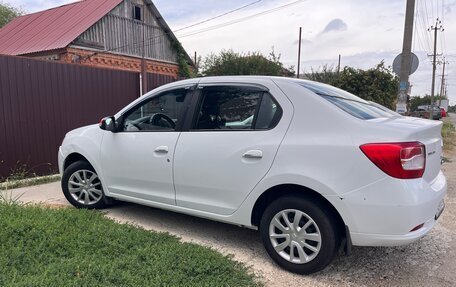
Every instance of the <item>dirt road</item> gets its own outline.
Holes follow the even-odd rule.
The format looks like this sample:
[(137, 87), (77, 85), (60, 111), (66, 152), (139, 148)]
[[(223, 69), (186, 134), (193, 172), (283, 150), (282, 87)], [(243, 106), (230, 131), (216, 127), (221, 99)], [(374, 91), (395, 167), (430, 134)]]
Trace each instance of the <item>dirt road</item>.
[[(456, 146), (452, 152), (445, 156), (453, 161), (445, 164), (443, 168), (448, 180), (448, 194), (446, 200), (446, 209), (439, 222), (427, 236), (415, 243), (404, 247), (390, 248), (378, 248), (354, 247), (352, 255), (347, 257), (343, 255), (338, 256), (329, 268), (317, 274), (310, 276), (298, 276), (282, 270), (272, 262), (264, 250), (257, 232), (229, 225), (146, 207), (130, 204), (120, 204), (106, 211), (108, 216), (121, 222), (131, 222), (147, 229), (167, 232), (179, 236), (182, 240), (210, 246), (224, 254), (232, 254), (234, 259), (245, 263), (250, 266), (253, 270), (267, 286), (412, 286), (416, 287), (425, 286), (456, 286)], [(58, 182), (46, 185), (13, 191), (17, 194), (25, 192), (22, 201), (43, 202), (60, 205), (68, 205), (60, 191)], [(456, 122), (456, 114), (452, 114), (452, 120)]]

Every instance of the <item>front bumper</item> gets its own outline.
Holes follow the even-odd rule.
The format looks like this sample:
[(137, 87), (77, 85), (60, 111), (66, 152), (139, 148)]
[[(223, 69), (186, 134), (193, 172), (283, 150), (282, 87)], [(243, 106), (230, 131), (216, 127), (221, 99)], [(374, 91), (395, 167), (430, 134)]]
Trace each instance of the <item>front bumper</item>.
[(60, 176), (63, 176), (64, 162), (64, 156), (62, 151), (62, 147), (60, 145), (58, 153), (58, 164)]

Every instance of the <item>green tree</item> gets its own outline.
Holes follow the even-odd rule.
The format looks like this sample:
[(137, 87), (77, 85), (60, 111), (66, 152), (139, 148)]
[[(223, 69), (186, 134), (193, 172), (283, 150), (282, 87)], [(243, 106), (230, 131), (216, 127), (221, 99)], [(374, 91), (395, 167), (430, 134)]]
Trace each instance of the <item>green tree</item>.
[(315, 71), (312, 67), (310, 73), (305, 73), (305, 77), (310, 80), (314, 81), (328, 84), (333, 85), (337, 85), (338, 77), (337, 73), (335, 70), (334, 66), (323, 65), (322, 67)]
[(286, 69), (280, 61), (280, 54), (278, 57), (273, 51), (266, 57), (259, 52), (251, 52), (244, 54), (235, 52), (231, 50), (224, 50), (217, 54), (211, 54), (205, 58), (202, 64), (202, 68), (201, 75), (206, 76), (237, 75), (258, 75), (281, 76), (294, 76), (294, 72), (292, 68)]
[(0, 28), (1, 28), (15, 18), (23, 14), (25, 13), (20, 9), (14, 7), (7, 3), (1, 2), (0, 3)]
[(367, 70), (357, 69), (350, 67), (346, 67), (338, 74), (335, 72), (333, 67), (323, 66), (323, 70), (317, 72), (313, 71), (306, 75), (308, 79), (326, 83), (340, 88), (358, 96), (366, 100), (376, 102), (387, 107), (393, 109), (397, 95), (397, 91), (399, 83), (397, 76), (394, 75), (390, 69), (386, 67), (383, 61), (373, 68)]
[[(410, 102), (411, 111), (417, 110), (416, 109), (417, 107), (423, 105), (430, 105), (431, 103), (431, 96), (427, 94), (423, 97), (418, 96), (414, 97), (411, 97)], [(439, 94), (436, 94), (434, 98), (434, 105), (438, 105), (439, 99)]]

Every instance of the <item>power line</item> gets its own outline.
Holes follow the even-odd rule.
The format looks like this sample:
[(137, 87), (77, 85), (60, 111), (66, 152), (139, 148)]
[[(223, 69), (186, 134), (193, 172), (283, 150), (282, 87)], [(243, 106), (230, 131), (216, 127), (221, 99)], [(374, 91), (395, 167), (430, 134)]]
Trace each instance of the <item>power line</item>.
[(225, 27), (255, 18), (261, 16), (272, 13), (277, 11), (299, 3), (305, 0), (299, 0), (280, 6), (264, 11), (257, 13), (238, 19), (219, 24), (212, 26), (199, 30), (191, 32), (187, 34), (182, 35), (178, 36), (181, 38), (190, 36), (202, 33), (221, 28)]
[(419, 10), (421, 11), (420, 16), (420, 21), (417, 23), (421, 24), (421, 28), (419, 29), (418, 29), (421, 33), (423, 41), (423, 45), (424, 43), (426, 46), (424, 49), (427, 53), (431, 51), (432, 50), (431, 45), (430, 35), (426, 32), (429, 26), (427, 23), (425, 15), (425, 11), (423, 3), (420, 1), (418, 1), (419, 6), (420, 6)]
[[(427, 3), (426, 1), (428, 0), (421, 0), (425, 3), (424, 7), (426, 16), (426, 18), (423, 13), (424, 20), (423, 22), (425, 26), (423, 26), (423, 31), (424, 35), (426, 38), (427, 43), (429, 47), (429, 51), (432, 51), (432, 37), (431, 33), (426, 33), (428, 27), (431, 26), (431, 25), (429, 21), (428, 8), (426, 4)], [(433, 16), (432, 19), (434, 19)]]
[(440, 37), (441, 54), (442, 53), (444, 55), (446, 55), (446, 52), (444, 48), (444, 41), (443, 34), (444, 36), (444, 31), (442, 31), (442, 37)]
[[(422, 4), (424, 1), (424, 10), (426, 15), (425, 20), (426, 18), (426, 25), (427, 27), (431, 26), (429, 24), (429, 19), (428, 8), (427, 3), (426, 1), (428, 0), (421, 0), (423, 1)], [(432, 14), (432, 19), (434, 18)]]
[[(443, 32), (442, 35), (441, 39), (443, 40), (442, 45), (443, 46), (442, 48), (445, 55), (447, 55), (448, 51), (447, 47), (446, 34), (447, 33)], [(444, 19), (443, 21), (445, 13), (444, 8), (444, 0), (442, 0), (442, 12), (443, 10), (442, 14), (443, 20), (442, 18), (442, 23), (445, 24)]]
[[(419, 27), (423, 25), (421, 23), (423, 19), (421, 18), (422, 14), (419, 6), (418, 8), (417, 6), (415, 18), (414, 28), (416, 39), (421, 49), (427, 54), (431, 51), (426, 46), (425, 48), (425, 44), (423, 35), (423, 31), (425, 31), (424, 27)], [(414, 39), (413, 50), (416, 51), (415, 46), (415, 36)], [(417, 1), (418, 6), (419, 5), (420, 1)]]
[[(257, 0), (255, 1), (224, 13), (196, 23), (190, 25), (179, 29), (173, 32), (183, 31), (182, 30), (186, 29), (205, 23), (224, 16), (238, 11), (246, 8), (263, 1), (264, 0)], [(119, 46), (99, 52), (96, 52), (91, 55), (87, 56), (82, 60), (85, 60), (96, 55), (100, 53), (111, 52), (116, 51), (129, 46), (135, 46), (148, 42), (157, 38), (163, 37), (167, 35), (171, 34), (171, 32), (165, 32), (164, 35), (155, 36), (150, 38), (144, 39), (141, 41), (137, 42), (129, 43), (125, 45)], [(155, 44), (159, 44), (162, 42), (157, 42), (159, 43), (153, 43)]]
[[(188, 32), (190, 33), (179, 37), (181, 38), (190, 36), (202, 33), (231, 25), (237, 23), (251, 19), (265, 14), (269, 14), (279, 10), (299, 3), (305, 0), (300, 0), (293, 2), (280, 6), (264, 11), (254, 14), (238, 19), (224, 23), (205, 28), (198, 31)], [(103, 53), (116, 51), (123, 48), (130, 46), (142, 45), (143, 44), (148, 43), (153, 40), (157, 38), (163, 37), (174, 32), (171, 31), (165, 32), (161, 35), (148, 38), (137, 42), (129, 43), (125, 45), (119, 46), (109, 49), (93, 53), (92, 55), (85, 56), (82, 60), (88, 59), (98, 54)]]
[(445, 23), (444, 21), (445, 19), (445, 2), (446, 1), (442, 0), (442, 22)]
[(412, 51), (415, 51), (415, 47), (417, 36), (417, 27), (416, 29), (417, 18), (419, 14), (418, 15), (418, 10), (415, 9), (414, 24), (413, 23), (414, 34), (413, 38)]
[(444, 19), (444, 13), (445, 15), (444, 6), (444, 2), (445, 1), (441, 0), (441, 18), (443, 23)]
[[(428, 19), (435, 19), (433, 14), (431, 15), (432, 17), (430, 18), (429, 15), (429, 11), (427, 3), (427, 0), (421, 0), (422, 6), (422, 7), (424, 10), (426, 16), (424, 18), (424, 14), (423, 13), (424, 23), (423, 21), (424, 25), (423, 27), (426, 31), (428, 26), (429, 28), (431, 25)], [(423, 32), (425, 33), (426, 41), (430, 52), (432, 49), (432, 38), (430, 33)], [(424, 6), (423, 4), (424, 2)], [(431, 7), (433, 7), (432, 5)]]
[(161, 38), (163, 38), (170, 33), (166, 32), (162, 35), (160, 35), (149, 38), (136, 42), (130, 43), (112, 48), (97, 52), (94, 52), (93, 54), (83, 57), (82, 60), (84, 61), (99, 54), (104, 53), (111, 52), (115, 52), (124, 48), (132, 46), (132, 48), (136, 48), (136, 46), (142, 45), (146, 43), (150, 43), (149, 44), (144, 46), (148, 46), (152, 44), (154, 45), (158, 44), (163, 43), (162, 41), (154, 42), (152, 42), (156, 39)]
[(262, 0), (258, 0), (256, 1), (255, 1), (240, 7), (229, 11), (211, 18), (198, 22), (182, 28), (180, 28), (174, 31), (176, 33), (183, 30), (196, 26), (201, 24), (206, 23), (224, 16), (228, 15), (246, 8), (254, 5), (258, 3), (264, 1)]

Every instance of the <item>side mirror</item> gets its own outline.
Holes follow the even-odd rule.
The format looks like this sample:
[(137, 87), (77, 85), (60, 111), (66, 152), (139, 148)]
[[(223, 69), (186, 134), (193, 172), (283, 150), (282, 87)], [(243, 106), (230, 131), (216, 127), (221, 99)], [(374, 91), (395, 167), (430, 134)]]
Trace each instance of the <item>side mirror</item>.
[(104, 118), (100, 121), (99, 128), (100, 126), (100, 129), (113, 132), (114, 133), (117, 131), (116, 126), (115, 118), (112, 116)]

